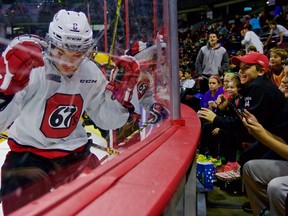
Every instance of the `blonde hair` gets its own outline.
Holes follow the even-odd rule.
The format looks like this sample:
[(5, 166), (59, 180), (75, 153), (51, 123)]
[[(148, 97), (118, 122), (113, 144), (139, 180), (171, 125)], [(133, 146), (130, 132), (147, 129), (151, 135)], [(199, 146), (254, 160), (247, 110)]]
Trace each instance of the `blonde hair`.
[(232, 79), (237, 76), (235, 73), (230, 73), (232, 72), (228, 73), (227, 72), (224, 76), (224, 80), (225, 78)]
[[(226, 73), (223, 79), (224, 82), (226, 77), (227, 80), (228, 78), (228, 82), (234, 82), (236, 85), (238, 89), (238, 84), (240, 84), (240, 81), (238, 76), (234, 73), (229, 72), (231, 73)], [(224, 90), (226, 91), (227, 86), (224, 85)]]
[(280, 56), (280, 57), (283, 62), (283, 64), (288, 57), (288, 54), (286, 50), (281, 48), (273, 48), (271, 49), (270, 50), (270, 54), (273, 53), (276, 55)]

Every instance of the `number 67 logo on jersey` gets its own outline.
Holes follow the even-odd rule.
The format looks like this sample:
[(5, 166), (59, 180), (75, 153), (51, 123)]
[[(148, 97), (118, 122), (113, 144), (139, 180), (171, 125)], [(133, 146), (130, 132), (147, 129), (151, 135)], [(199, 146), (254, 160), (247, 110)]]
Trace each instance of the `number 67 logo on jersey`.
[(43, 118), (41, 125), (41, 130), (44, 135), (49, 138), (63, 138), (69, 136), (76, 127), (79, 121), (82, 112), (83, 102), (83, 98), (79, 95), (65, 95), (57, 93), (51, 97), (47, 100)]

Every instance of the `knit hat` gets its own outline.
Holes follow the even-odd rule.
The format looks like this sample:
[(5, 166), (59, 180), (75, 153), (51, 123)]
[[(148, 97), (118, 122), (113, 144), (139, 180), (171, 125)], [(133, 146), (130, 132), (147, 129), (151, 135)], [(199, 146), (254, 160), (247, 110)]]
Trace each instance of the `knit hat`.
[(261, 67), (265, 69), (265, 72), (268, 72), (269, 70), (269, 59), (263, 54), (256, 52), (251, 52), (243, 56), (236, 56), (232, 57), (232, 63), (235, 65), (239, 66), (241, 62), (243, 62), (247, 64), (257, 64), (261, 66)]

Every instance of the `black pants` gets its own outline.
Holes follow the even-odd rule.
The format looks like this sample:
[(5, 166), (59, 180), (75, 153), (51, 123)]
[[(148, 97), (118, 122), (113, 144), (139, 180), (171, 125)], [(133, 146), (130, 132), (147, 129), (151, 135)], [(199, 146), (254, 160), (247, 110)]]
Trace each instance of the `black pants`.
[(19, 153), (10, 151), (7, 155), (4, 163), (1, 169), (1, 192), (3, 212), (6, 215), (12, 212), (45, 194), (54, 188), (56, 188), (63, 184), (71, 181), (81, 174), (86, 168), (93, 169), (100, 165), (98, 158), (90, 152), (90, 148), (88, 145), (83, 151), (71, 154), (64, 157), (53, 159), (48, 159), (34, 154), (30, 152)]
[(212, 132), (215, 128), (212, 123), (203, 120), (201, 121), (202, 125), (201, 137), (199, 147), (199, 152), (200, 154), (209, 155), (213, 157), (221, 156), (225, 157), (227, 161), (233, 162), (236, 161), (236, 157), (238, 146), (237, 139), (234, 139), (233, 134), (228, 132), (227, 130), (221, 129), (220, 129), (218, 134), (213, 136)]

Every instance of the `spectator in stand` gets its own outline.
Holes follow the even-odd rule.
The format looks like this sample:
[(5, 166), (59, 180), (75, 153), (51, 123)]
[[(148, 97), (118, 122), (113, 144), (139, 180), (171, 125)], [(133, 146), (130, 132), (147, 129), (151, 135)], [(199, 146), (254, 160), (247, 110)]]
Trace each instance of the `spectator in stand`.
[(267, 28), (266, 19), (267, 19), (265, 13), (265, 11), (264, 10), (260, 11), (260, 12), (258, 17), (260, 26), (262, 31), (265, 32), (266, 28)]
[(260, 34), (261, 28), (259, 20), (256, 16), (257, 15), (253, 15), (249, 22), (249, 25), (250, 23), (252, 27), (252, 31), (253, 31), (258, 35)]
[(192, 89), (194, 87), (195, 83), (195, 81), (192, 76), (192, 71), (188, 69), (186, 71), (185, 69), (184, 76), (185, 78), (183, 82), (183, 89), (188, 89), (186, 88)]
[[(210, 122), (205, 120), (206, 119), (201, 119), (202, 129), (201, 142), (200, 140), (199, 150), (200, 154), (211, 155), (214, 157), (219, 156), (218, 139), (216, 141), (214, 136), (219, 135), (219, 137), (223, 137), (222, 131), (219, 130), (219, 128), (215, 128)], [(216, 75), (212, 75), (209, 79), (209, 89), (204, 95), (201, 101), (200, 102), (200, 108), (204, 107), (209, 109), (210, 110), (217, 111), (217, 105), (216, 100), (219, 95), (224, 93), (224, 91), (220, 77)]]
[(280, 91), (284, 93), (285, 97), (288, 98), (288, 58), (285, 63), (284, 69), (283, 72), (284, 70), (284, 75), (281, 81), (281, 83), (279, 87)]
[[(213, 123), (215, 117), (223, 119), (224, 118), (228, 119), (237, 117), (233, 109), (229, 109), (224, 112), (218, 109), (214, 112), (209, 110), (210, 115), (200, 115), (203, 109), (199, 112), (202, 124), (202, 133), (199, 148), (199, 152), (202, 154), (210, 154), (214, 157), (221, 155), (225, 157), (226, 161), (235, 162), (236, 160), (237, 149), (240, 147), (240, 143), (237, 143), (238, 139), (237, 137), (237, 133), (234, 133), (227, 128), (223, 127), (220, 128), (215, 126)], [(239, 78), (233, 73), (227, 73), (232, 75), (230, 80), (227, 85), (227, 93), (229, 96), (229, 101), (237, 106), (238, 106), (239, 102), (239, 95), (238, 90), (241, 86)]]
[(229, 30), (227, 28), (226, 23), (220, 23), (217, 29), (219, 37), (223, 38), (224, 37), (229, 33)]
[(230, 82), (235, 79), (239, 79), (235, 73), (231, 72), (227, 73), (227, 71), (224, 76), (223, 83), (223, 85), (224, 93), (223, 93), (226, 98), (230, 99), (231, 95), (232, 94), (227, 93), (229, 92), (227, 91), (229, 82)]
[(257, 48), (255, 46), (251, 45), (247, 48), (248, 53), (253, 52), (257, 52)]
[[(187, 102), (188, 102), (186, 97), (187, 95), (191, 95), (192, 96), (194, 92), (193, 90), (194, 84), (195, 86), (195, 81), (192, 76), (192, 71), (188, 69), (184, 71), (184, 79), (182, 81), (182, 87), (180, 87), (180, 99), (182, 103), (187, 104)], [(180, 82), (181, 84), (181, 81)]]
[[(249, 161), (244, 165), (243, 172), (243, 180), (254, 215), (265, 215), (268, 208), (270, 213), (266, 215), (285, 215), (285, 202), (288, 191), (287, 183), (288, 179), (288, 151), (287, 140), (273, 134), (266, 130), (251, 113), (246, 110), (244, 112), (245, 118), (242, 118), (243, 123), (249, 131), (249, 133), (266, 146), (280, 155), (287, 160), (253, 160)], [(288, 61), (284, 69), (284, 74), (279, 89), (284, 93), (286, 98), (288, 97)], [(282, 117), (287, 120), (287, 107), (286, 110), (286, 116)]]
[(270, 34), (265, 43), (264, 46), (267, 46), (270, 42), (272, 38), (273, 35), (276, 35), (278, 38), (277, 46), (280, 47), (285, 46), (286, 43), (288, 43), (288, 31), (284, 26), (277, 24), (278, 23), (274, 20), (273, 20), (269, 22)]
[(187, 33), (187, 35), (183, 42), (185, 47), (190, 46), (192, 43), (192, 39), (190, 33)]
[(246, 15), (244, 16), (243, 25), (249, 24), (250, 23), (250, 19), (251, 19), (250, 15)]
[(190, 58), (189, 58), (187, 53), (185, 53), (181, 63), (181, 67), (185, 70), (192, 68), (192, 63)]
[(195, 44), (196, 43), (192, 43), (190, 47), (189, 48), (189, 52), (188, 50), (191, 64), (191, 68), (194, 72), (195, 70), (195, 63), (199, 49), (198, 48)]
[(281, 16), (282, 12), (281, 6), (277, 4), (277, 6), (276, 4), (273, 12), (273, 14), (274, 20), (277, 21), (280, 16)]
[[(242, 85), (241, 85), (239, 77), (234, 73), (231, 73), (234, 75), (230, 75), (230, 81), (228, 82), (226, 91), (228, 94), (228, 98), (233, 105), (234, 103), (235, 107), (238, 107), (239, 106), (239, 102), (240, 98), (239, 91), (241, 89)], [(238, 142), (234, 140), (238, 140), (238, 134), (236, 133), (230, 132), (229, 134), (230, 144), (231, 145), (227, 146), (223, 149), (224, 155), (226, 155), (227, 160), (231, 162), (235, 162), (236, 160), (237, 150), (241, 148), (240, 147), (239, 142)], [(230, 115), (235, 116), (235, 111), (232, 115), (230, 110), (230, 113), (226, 113), (226, 115)]]
[(209, 87), (209, 90), (205, 92), (203, 98), (200, 103), (200, 107), (210, 108), (211, 110), (215, 110), (216, 107), (217, 109), (216, 99), (217, 101), (218, 96), (224, 93), (224, 88), (223, 90), (222, 83), (220, 77), (216, 75), (212, 75), (209, 79), (208, 83)]
[[(260, 159), (248, 161), (244, 166), (243, 171), (243, 180), (252, 209), (254, 215), (285, 215), (285, 202), (286, 196), (288, 192), (287, 184), (288, 178), (288, 161), (280, 160), (271, 160)], [(287, 160), (288, 158), (287, 154), (288, 150), (287, 142), (280, 138), (272, 134), (268, 131), (260, 124), (256, 121), (251, 120), (252, 116), (249, 112), (246, 113), (248, 120), (243, 117), (243, 122), (251, 134), (258, 139), (265, 145), (283, 155)], [(266, 214), (268, 207), (270, 210), (270, 214)]]
[(272, 82), (279, 87), (282, 79), (284, 75), (284, 67), (285, 61), (288, 57), (288, 54), (286, 50), (281, 48), (272, 48), (270, 51), (270, 60), (269, 58), (270, 66), (270, 74)]
[(241, 33), (244, 37), (244, 38), (241, 42), (241, 44), (245, 46), (246, 51), (246, 55), (248, 52), (248, 47), (252, 45), (256, 47), (256, 48), (259, 53), (263, 53), (263, 44), (260, 39), (258, 35), (253, 31), (252, 30), (252, 25), (250, 24), (246, 24), (245, 26), (244, 24), (243, 31), (242, 29)]
[[(287, 121), (283, 117), (286, 104), (285, 98), (279, 89), (266, 78), (267, 73), (269, 70), (269, 60), (265, 55), (255, 52), (253, 52), (241, 57), (233, 57), (232, 62), (237, 65), (240, 65), (239, 75), (241, 83), (244, 87), (240, 89), (239, 93), (242, 96), (241, 107), (248, 110), (256, 116), (259, 120), (259, 122), (272, 132), (279, 136), (287, 136)], [(242, 155), (242, 164), (251, 159), (260, 158), (283, 158), (271, 151), (259, 142), (257, 141), (247, 147)]]
[[(234, 55), (232, 55), (229, 59), (229, 64), (226, 71), (226, 72), (230, 73), (228, 72), (238, 73), (239, 69), (239, 66), (234, 65), (232, 62), (232, 58)], [(245, 55), (245, 51), (244, 50), (240, 50), (236, 52), (235, 55), (235, 56), (241, 56)]]
[(179, 74), (180, 88), (181, 89), (185, 80), (184, 71), (184, 69), (183, 68), (179, 68)]
[(204, 93), (209, 89), (208, 84), (208, 80), (210, 76), (215, 75), (222, 76), (225, 70), (229, 63), (229, 59), (228, 54), (226, 49), (218, 44), (218, 38), (216, 33), (212, 32), (209, 35), (209, 40), (208, 44), (202, 47), (201, 48), (198, 53), (197, 56), (195, 64), (195, 68), (198, 78), (200, 86), (200, 93)]

